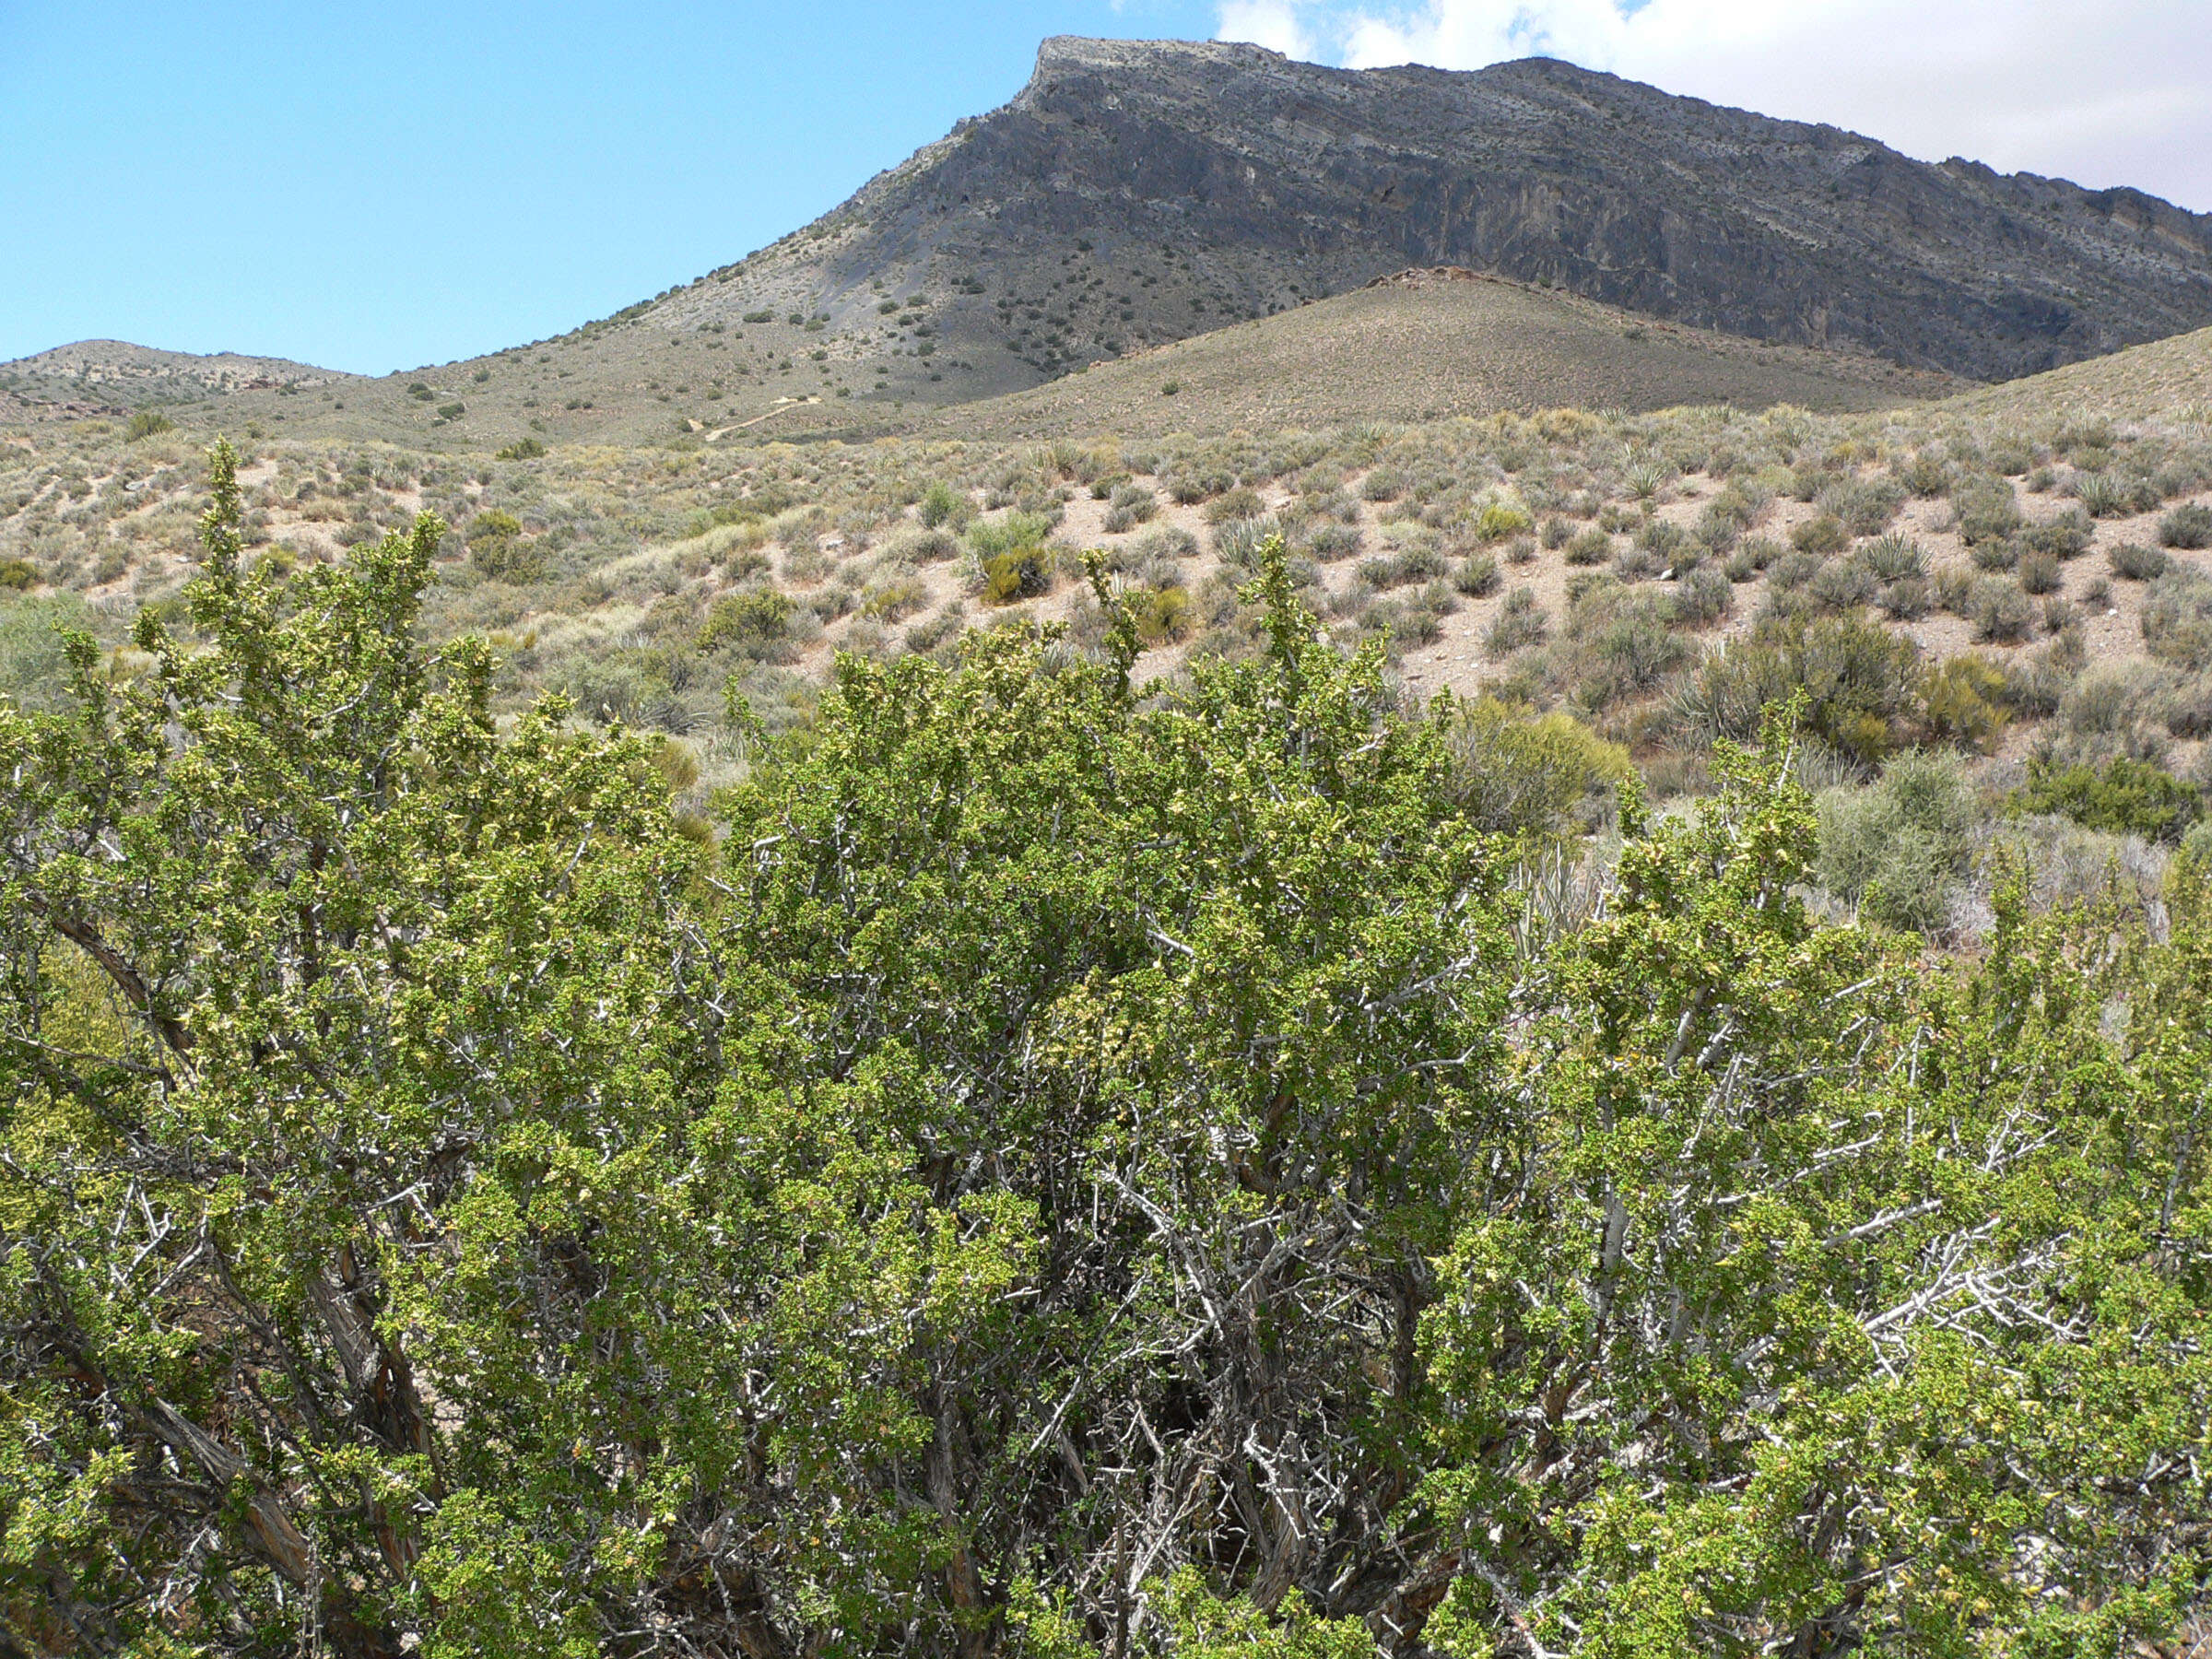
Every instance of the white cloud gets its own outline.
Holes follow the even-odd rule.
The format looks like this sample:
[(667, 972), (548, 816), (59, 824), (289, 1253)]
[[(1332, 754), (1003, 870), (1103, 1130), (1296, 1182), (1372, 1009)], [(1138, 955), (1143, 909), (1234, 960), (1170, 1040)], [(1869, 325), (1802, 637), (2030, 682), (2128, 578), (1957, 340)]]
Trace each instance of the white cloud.
[[(1612, 0), (1430, 0), (1393, 10), (1353, 0), (1236, 0), (1221, 6), (1222, 37), (1257, 40), (1288, 53), (1362, 67), (1409, 61), (1462, 69), (1532, 53), (1557, 56), (1688, 94), (1784, 118), (1827, 122), (1867, 134), (1924, 159), (1964, 155), (1998, 168), (2068, 177), (2093, 187), (2128, 183), (2204, 212), (2212, 207), (2212, 8), (2205, 0), (1654, 0), (1630, 10)], [(1263, 12), (1273, 33), (1263, 36), (1250, 21)]]
[(1300, 22), (1293, 0), (1224, 0), (1218, 9), (1218, 39), (1248, 42), (1265, 46), (1296, 59), (1310, 60), (1315, 56), (1315, 42)]

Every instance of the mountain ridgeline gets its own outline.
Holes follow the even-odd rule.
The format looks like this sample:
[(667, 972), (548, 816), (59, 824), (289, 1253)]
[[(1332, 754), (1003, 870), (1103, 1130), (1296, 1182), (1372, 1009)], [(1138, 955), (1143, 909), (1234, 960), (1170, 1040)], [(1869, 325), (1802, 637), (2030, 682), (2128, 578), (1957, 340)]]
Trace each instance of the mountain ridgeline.
[(1985, 380), (2011, 378), (2212, 323), (2212, 220), (2133, 190), (2097, 191), (1958, 159), (1932, 166), (1836, 128), (1772, 120), (1541, 58), (1463, 74), (1413, 66), (1350, 72), (1300, 63), (1255, 46), (1054, 39), (1044, 42), (1033, 78), (1016, 99), (880, 176), (824, 219), (654, 306), (679, 318), (796, 303), (840, 333), (874, 325), (882, 293), (947, 292), (939, 355), (972, 359), (990, 387), (1277, 310), (1411, 265), (1469, 265), (1657, 316), (1763, 339), (1861, 347), (1902, 363)]
[[(1267, 352), (1214, 403), (1189, 397), (1137, 424), (1245, 422), (1255, 405), (1324, 415), (1350, 388), (1377, 419), (1559, 403), (1595, 392), (1638, 409), (1724, 397), (1754, 407), (1783, 399), (1827, 410), (1945, 394), (1959, 380), (2006, 381), (2212, 325), (2212, 219), (2129, 189), (2099, 191), (1961, 160), (1920, 163), (1864, 136), (1715, 106), (1553, 60), (1527, 59), (1465, 74), (1418, 67), (1332, 70), (1248, 45), (1052, 39), (1020, 93), (872, 180), (841, 206), (748, 257), (559, 337), (373, 380), (260, 359), (199, 359), (95, 341), (0, 366), (0, 421), (66, 420), (160, 404), (188, 426), (253, 424), (301, 435), (454, 445), (554, 442), (887, 434), (1170, 344), (1272, 318)], [(1386, 295), (1358, 319), (1314, 304), (1408, 270), (1448, 266), (1571, 305), (1575, 347), (1556, 362), (1531, 349), (1505, 378), (1460, 375), (1449, 352), (1414, 362), (1381, 315), (1436, 310), (1435, 296)], [(1645, 323), (1821, 356), (1779, 375), (1641, 346)], [(1599, 384), (1572, 371), (1601, 355), (1623, 359)], [(1145, 359), (1153, 397), (1180, 368)]]

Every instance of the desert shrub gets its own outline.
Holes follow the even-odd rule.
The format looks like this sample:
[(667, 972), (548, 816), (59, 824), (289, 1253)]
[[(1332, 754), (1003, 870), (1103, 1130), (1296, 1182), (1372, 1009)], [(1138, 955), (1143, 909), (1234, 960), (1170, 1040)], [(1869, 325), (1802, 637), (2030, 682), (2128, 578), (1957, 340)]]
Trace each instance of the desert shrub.
[(2136, 834), (2150, 840), (2175, 841), (2203, 814), (2200, 794), (2153, 763), (2122, 755), (2112, 758), (2101, 770), (2084, 765), (2054, 767), (2038, 759), (2030, 760), (2028, 782), (2007, 798), (2006, 810), (2016, 816), (2050, 814), (2065, 817), (2090, 829), (2112, 834)]
[(2166, 573), (2173, 562), (2162, 549), (2128, 543), (2110, 548), (2107, 559), (2113, 574), (2124, 580), (2138, 582), (2149, 582)]
[(2007, 571), (2016, 569), (2022, 552), (2022, 542), (2018, 536), (1979, 541), (1970, 546), (1970, 559), (1978, 570), (1993, 573)]
[(1477, 598), (1497, 593), (1501, 583), (1496, 559), (1488, 554), (1474, 553), (1465, 557), (1453, 570), (1451, 579), (1453, 587), (1462, 594)]
[(980, 560), (988, 560), (1006, 553), (1040, 549), (1052, 528), (1052, 520), (1044, 514), (1015, 510), (995, 520), (981, 520), (971, 524), (966, 534), (966, 542)]
[(1902, 504), (1903, 489), (1889, 479), (1841, 479), (1823, 488), (1814, 498), (1818, 512), (1838, 520), (1851, 536), (1871, 536), (1885, 530)]
[(1763, 571), (1783, 556), (1786, 550), (1783, 545), (1770, 536), (1748, 537), (1740, 544), (1736, 550), (1737, 555), (1749, 562), (1754, 570)]
[(2172, 736), (2183, 739), (2200, 739), (2212, 736), (2212, 675), (2201, 675), (2177, 678), (2161, 689), (2155, 701), (2152, 713)]
[(1558, 550), (1566, 547), (1575, 534), (1571, 522), (1563, 517), (1556, 515), (1547, 518), (1541, 528), (1540, 541), (1543, 547), (1549, 550)]
[(909, 576), (893, 576), (870, 586), (860, 597), (857, 607), (863, 616), (880, 622), (895, 623), (923, 608), (928, 597), (920, 581)]
[(931, 528), (906, 532), (895, 537), (887, 545), (886, 553), (892, 558), (915, 565), (939, 562), (957, 556), (960, 546), (957, 537), (945, 528)]
[(2006, 702), (2008, 677), (2001, 667), (1978, 653), (1966, 652), (1945, 660), (1924, 677), (1922, 699), (1929, 731), (1940, 740), (1987, 750), (2001, 733), (2010, 717)]
[(1476, 516), (1471, 528), (1477, 538), (1486, 542), (1492, 542), (1529, 531), (1534, 525), (1528, 511), (1515, 503), (1493, 501), (1485, 505)]
[(1049, 560), (1040, 546), (1015, 547), (982, 559), (985, 597), (993, 604), (1009, 604), (1042, 595), (1051, 590)]
[(1712, 566), (1692, 571), (1677, 582), (1673, 596), (1673, 609), (1677, 619), (1689, 627), (1705, 627), (1729, 614), (1734, 603), (1733, 584), (1725, 572)]
[(2084, 510), (2093, 518), (2118, 515), (2127, 511), (2128, 493), (2121, 481), (2103, 472), (2092, 472), (2082, 475), (2074, 481), (2073, 491)]
[(1203, 515), (1208, 525), (1224, 526), (1239, 521), (1255, 519), (1266, 512), (1265, 505), (1257, 491), (1248, 487), (1239, 486), (1216, 496), (1206, 503)]
[(1671, 564), (1681, 559), (1691, 556), (1692, 540), (1688, 534), (1677, 525), (1664, 520), (1653, 519), (1639, 526), (1632, 538), (1633, 547), (1653, 556), (1662, 565)]
[(1924, 577), (1927, 573), (1927, 557), (1921, 545), (1908, 536), (1890, 533), (1865, 543), (1853, 552), (1853, 559), (1881, 582), (1889, 582), (1911, 577)]
[(1949, 492), (1955, 476), (1953, 468), (1946, 459), (1932, 452), (1924, 450), (1914, 454), (1898, 474), (1899, 482), (1911, 496), (1921, 498), (1938, 498)]
[(1945, 756), (1909, 750), (1888, 761), (1877, 784), (1864, 790), (1833, 789), (1820, 797), (1818, 878), (1830, 892), (1854, 905), (1863, 917), (1895, 928), (1932, 932), (1947, 920), (1952, 886), (1966, 870), (1979, 814), (1973, 794), (1956, 760)]
[(948, 484), (940, 480), (931, 484), (924, 493), (918, 507), (920, 524), (930, 529), (950, 526), (957, 530), (964, 527), (973, 516), (973, 504), (964, 492), (957, 491)]
[(1592, 566), (1600, 564), (1612, 556), (1613, 539), (1605, 531), (1594, 527), (1577, 534), (1565, 545), (1564, 557), (1567, 563), (1575, 566)]
[(1111, 492), (1104, 527), (1109, 534), (1121, 534), (1150, 521), (1158, 512), (1157, 498), (1151, 489), (1133, 483), (1126, 483), (1117, 487)]
[(25, 592), (38, 584), (38, 571), (29, 560), (19, 558), (0, 559), (0, 591), (18, 593)]
[(2026, 638), (2033, 624), (2034, 613), (2028, 596), (2017, 582), (1995, 576), (1985, 576), (1973, 583), (1966, 612), (1978, 640), (1988, 642), (2013, 642)]
[(2058, 559), (2070, 559), (2080, 556), (2093, 545), (2094, 532), (2088, 518), (2077, 508), (2048, 520), (2028, 526), (2018, 538), (2025, 550), (2046, 555)]
[(1177, 526), (1159, 525), (1147, 532), (1131, 544), (1131, 552), (1142, 559), (1178, 560), (1194, 557), (1199, 550), (1197, 540), (1191, 533)]
[(2085, 673), (2064, 692), (2056, 712), (2067, 731), (2078, 735), (2119, 736), (2133, 733), (2173, 679), (2171, 671), (2141, 663), (2103, 664)]
[(1369, 472), (1359, 487), (1359, 492), (1365, 500), (1380, 503), (1395, 500), (1408, 488), (1409, 480), (1402, 470), (1389, 466), (1377, 466)]
[(542, 458), (547, 452), (545, 445), (535, 437), (525, 437), (495, 452), (495, 459), (511, 462)]
[(1934, 606), (1933, 585), (1924, 577), (1907, 576), (1882, 585), (1875, 595), (1875, 603), (1887, 616), (1895, 620), (1914, 620), (1925, 616)]
[(132, 416), (124, 429), (125, 442), (135, 442), (173, 430), (175, 423), (158, 410), (139, 410)]
[(2187, 566), (2177, 566), (2150, 582), (2145, 597), (2140, 625), (2147, 651), (2156, 658), (2195, 672), (2212, 668), (2212, 579)]
[(762, 585), (722, 595), (711, 606), (695, 641), (700, 652), (729, 651), (754, 660), (776, 660), (788, 654), (794, 603), (789, 597), (772, 587)]
[(1320, 562), (1334, 562), (1358, 554), (1364, 544), (1362, 533), (1357, 526), (1335, 522), (1323, 522), (1313, 525), (1300, 537), (1298, 544), (1301, 551)]
[(1768, 572), (1769, 588), (1772, 594), (1786, 594), (1806, 586), (1826, 566), (1827, 561), (1820, 554), (1806, 551), (1791, 551), (1781, 554), (1771, 565)]
[(1831, 560), (1820, 568), (1802, 587), (1806, 599), (1821, 608), (1839, 611), (1853, 610), (1875, 599), (1879, 584), (1872, 572), (1856, 560)]
[(1485, 830), (1548, 838), (1583, 832), (1606, 819), (1617, 788), (1634, 772), (1627, 750), (1602, 739), (1566, 713), (1537, 715), (1488, 696), (1459, 703), (1446, 721), (1445, 741), (1452, 762), (1451, 787), (1471, 823)]
[(1531, 588), (1523, 585), (1508, 593), (1484, 641), (1486, 652), (1494, 656), (1504, 656), (1517, 650), (1542, 643), (1549, 635), (1550, 619)]
[(2212, 507), (2192, 503), (2176, 507), (2162, 516), (2159, 528), (2159, 540), (2161, 547), (2188, 550), (2196, 550), (2212, 547)]
[(1239, 517), (1219, 525), (1213, 532), (1213, 548), (1227, 564), (1243, 571), (1257, 570), (1266, 545), (1283, 535), (1282, 526), (1272, 513), (1255, 518)]
[(1142, 591), (1131, 598), (1139, 641), (1149, 648), (1185, 639), (1196, 621), (1195, 607), (1189, 591), (1178, 583)]
[(496, 507), (477, 514), (468, 527), (466, 544), (471, 566), (487, 578), (518, 583), (535, 580), (544, 572), (544, 553), (523, 535), (524, 526), (514, 515)]
[(1677, 710), (1692, 732), (1745, 743), (1757, 736), (1766, 707), (1785, 702), (1800, 690), (1806, 695), (1806, 726), (1830, 747), (1863, 763), (1887, 756), (1919, 715), (1922, 675), (1918, 645), (1857, 616), (1830, 616), (1806, 622), (1789, 616), (1762, 618), (1747, 641), (1708, 653), (1677, 700)]
[(2009, 539), (2024, 523), (2010, 486), (2000, 481), (1984, 477), (1962, 485), (1952, 493), (1959, 534), (1970, 547)]
[(1823, 513), (1798, 525), (1791, 534), (1791, 545), (1797, 552), (1818, 556), (1828, 556), (1841, 552), (1850, 545), (1850, 535), (1842, 522), (1832, 515)]
[(906, 629), (902, 637), (902, 642), (907, 652), (920, 653), (936, 653), (959, 637), (965, 631), (966, 617), (964, 606), (957, 602), (939, 613), (916, 623)]
[(1651, 688), (1688, 661), (1692, 648), (1676, 629), (1672, 595), (1604, 581), (1593, 585), (1571, 604), (1563, 633), (1566, 653), (1563, 665), (1574, 682), (1576, 695), (1589, 709), (1602, 711)]
[(63, 637), (64, 630), (87, 630), (90, 618), (84, 602), (72, 594), (20, 598), (10, 594), (0, 597), (0, 708), (12, 704), (18, 711), (45, 711), (59, 708), (66, 699), (67, 658)]
[(2064, 573), (2058, 559), (2050, 554), (2032, 553), (2023, 557), (2018, 570), (2018, 579), (2020, 588), (2029, 595), (2041, 595), (2058, 593), (2064, 586)]

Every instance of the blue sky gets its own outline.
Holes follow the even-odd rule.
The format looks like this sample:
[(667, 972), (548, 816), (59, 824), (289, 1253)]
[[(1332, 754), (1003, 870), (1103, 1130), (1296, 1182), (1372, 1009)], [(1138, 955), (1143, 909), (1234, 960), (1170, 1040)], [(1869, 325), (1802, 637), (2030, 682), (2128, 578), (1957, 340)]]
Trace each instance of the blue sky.
[(375, 373), (437, 363), (562, 331), (739, 257), (836, 205), (876, 171), (1012, 95), (1027, 77), (1039, 39), (1053, 33), (1251, 39), (1332, 64), (1424, 62), (1458, 69), (1540, 50), (1717, 101), (1855, 128), (1930, 160), (1956, 154), (2101, 185), (2134, 183), (2204, 212), (2212, 203), (2212, 0), (1060, 0), (872, 5), (845, 0), (568, 0), (321, 5), (0, 0), (0, 361), (87, 336), (199, 351), (238, 350)]
[(113, 337), (187, 351), (242, 350), (371, 373), (441, 362), (559, 332), (739, 257), (836, 205), (872, 174), (1018, 90), (1045, 34), (1209, 35), (1214, 7), (1175, 0), (882, 6), (825, 0), (774, 4), (666, 0), (359, 4), (37, 4), (0, 0), (0, 361), (84, 337)]

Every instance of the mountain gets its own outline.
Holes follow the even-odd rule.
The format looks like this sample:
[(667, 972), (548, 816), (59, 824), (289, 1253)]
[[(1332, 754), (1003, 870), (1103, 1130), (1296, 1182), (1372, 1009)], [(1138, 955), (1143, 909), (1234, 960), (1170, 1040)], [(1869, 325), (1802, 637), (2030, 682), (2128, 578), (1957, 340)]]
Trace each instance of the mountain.
[[(371, 381), (265, 359), (200, 359), (93, 341), (0, 369), (0, 420), (174, 402), (179, 420), (259, 421), (297, 433), (445, 444), (641, 440), (681, 429), (765, 435), (875, 431), (911, 425), (920, 406), (965, 404), (1027, 391), (1081, 368), (1303, 307), (1408, 267), (1463, 265), (1674, 324), (1792, 347), (1841, 347), (1941, 376), (2007, 380), (2212, 324), (2212, 220), (2131, 190), (2099, 191), (1962, 161), (1918, 163), (1866, 137), (1715, 106), (1551, 60), (1529, 59), (1465, 74), (1410, 66), (1352, 72), (1298, 63), (1255, 46), (1052, 39), (1020, 94), (873, 180), (840, 208), (748, 258), (553, 340)], [(1437, 364), (1406, 359), (1407, 376), (1435, 382)], [(1395, 403), (1457, 406), (1401, 388)]]
[(1828, 413), (1890, 407), (1954, 394), (1962, 382), (1936, 371), (1906, 370), (1869, 355), (1762, 343), (1646, 318), (1568, 293), (1451, 267), (1404, 272), (1348, 293), (1095, 365), (1023, 392), (942, 409), (914, 429), (1000, 440), (1111, 431), (1126, 436), (1297, 427), (1321, 429), (1367, 419), (1401, 422), (1568, 406), (1641, 412), (1689, 404), (1764, 407), (1781, 401)]
[(1409, 265), (1466, 264), (1650, 314), (1757, 338), (1852, 347), (1978, 380), (2007, 379), (2212, 323), (2212, 220), (2132, 190), (2097, 191), (1957, 159), (1931, 166), (1853, 134), (1730, 110), (1551, 60), (1529, 59), (1464, 74), (1412, 66), (1349, 72), (1298, 63), (1255, 46), (1050, 39), (1020, 95), (873, 181), (841, 207), (752, 257), (634, 310), (640, 321), (677, 329), (798, 319), (853, 389), (954, 399), (1049, 378), (1080, 363), (1280, 310)]
[(2031, 420), (2045, 417), (2079, 415), (2125, 420), (2168, 419), (2212, 427), (2212, 327), (2142, 345), (2004, 384), (1975, 389), (1950, 399), (1950, 406), (1971, 417)]
[(0, 365), (0, 389), (27, 404), (126, 408), (260, 391), (296, 393), (366, 382), (360, 377), (282, 359), (228, 353), (199, 355), (156, 349), (112, 340), (86, 340)]

